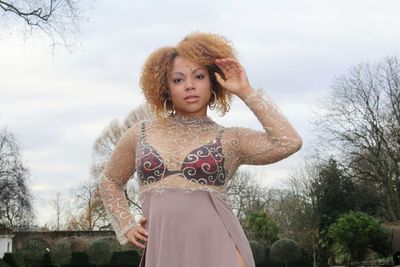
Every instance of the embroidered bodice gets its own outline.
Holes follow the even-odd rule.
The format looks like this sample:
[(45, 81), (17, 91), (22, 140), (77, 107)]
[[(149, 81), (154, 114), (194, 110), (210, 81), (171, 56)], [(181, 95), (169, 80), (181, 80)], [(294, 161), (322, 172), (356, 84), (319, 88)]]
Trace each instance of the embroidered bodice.
[(263, 126), (263, 131), (242, 127), (225, 127), (216, 123), (209, 116), (199, 117), (188, 117), (179, 115), (138, 122), (126, 131), (119, 140), (101, 176), (99, 186), (103, 201), (111, 223), (121, 244), (127, 243), (125, 233), (136, 224), (133, 214), (129, 210), (128, 204), (123, 188), (127, 181), (133, 177), (137, 177), (139, 185), (139, 202), (143, 201), (142, 197), (147, 192), (160, 194), (169, 188), (180, 188), (188, 192), (196, 190), (206, 190), (224, 197), (226, 184), (233, 176), (239, 166), (244, 164), (261, 165), (273, 163), (287, 157), (301, 148), (301, 138), (271, 100), (261, 89), (250, 94), (244, 101)]
[(222, 153), (221, 136), (224, 129), (220, 129), (215, 139), (207, 144), (202, 144), (189, 152), (185, 157), (178, 169), (174, 170), (168, 169), (162, 157), (153, 146), (146, 142), (146, 122), (141, 122), (141, 128), (140, 141), (136, 147), (136, 166), (139, 179), (142, 184), (146, 184), (156, 182), (171, 175), (179, 175), (188, 180), (198, 183), (209, 185), (222, 186), (225, 182), (226, 173), (224, 167), (224, 157)]

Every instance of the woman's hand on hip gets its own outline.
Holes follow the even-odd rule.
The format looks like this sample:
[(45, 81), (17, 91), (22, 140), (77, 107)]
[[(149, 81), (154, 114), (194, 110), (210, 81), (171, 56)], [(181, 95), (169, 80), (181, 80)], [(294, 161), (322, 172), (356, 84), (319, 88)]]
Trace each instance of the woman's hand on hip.
[(148, 234), (146, 230), (143, 226), (145, 224), (146, 218), (144, 217), (142, 217), (137, 225), (133, 227), (125, 234), (127, 239), (133, 244), (139, 248), (145, 248), (145, 245), (138, 241), (143, 240), (143, 242), (147, 242), (147, 240)]

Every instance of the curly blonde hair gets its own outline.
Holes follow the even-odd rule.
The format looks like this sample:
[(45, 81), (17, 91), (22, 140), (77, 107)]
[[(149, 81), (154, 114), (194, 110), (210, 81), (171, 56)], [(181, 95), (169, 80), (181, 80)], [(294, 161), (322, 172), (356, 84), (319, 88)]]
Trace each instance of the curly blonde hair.
[(222, 72), (215, 63), (215, 59), (224, 58), (236, 58), (236, 52), (230, 41), (224, 37), (216, 34), (195, 32), (188, 35), (178, 43), (176, 47), (169, 46), (160, 48), (151, 53), (143, 65), (140, 80), (140, 86), (146, 99), (157, 116), (162, 117), (167, 114), (163, 104), (167, 99), (167, 107), (169, 110), (172, 106), (169, 96), (168, 83), (168, 74), (172, 67), (175, 58), (181, 56), (193, 62), (206, 67), (210, 78), (212, 90), (216, 93), (216, 101), (215, 105), (217, 110), (221, 113), (221, 117), (229, 111), (232, 98), (231, 93), (224, 89), (217, 81), (214, 73), (217, 72), (224, 78), (224, 76)]

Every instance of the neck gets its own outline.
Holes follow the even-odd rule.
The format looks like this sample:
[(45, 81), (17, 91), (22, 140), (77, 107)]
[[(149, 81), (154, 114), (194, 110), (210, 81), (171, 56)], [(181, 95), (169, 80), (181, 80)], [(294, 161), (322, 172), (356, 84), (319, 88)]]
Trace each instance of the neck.
[(183, 124), (207, 124), (214, 123), (214, 122), (207, 114), (198, 116), (193, 116), (178, 114), (174, 114), (167, 117), (174, 121)]

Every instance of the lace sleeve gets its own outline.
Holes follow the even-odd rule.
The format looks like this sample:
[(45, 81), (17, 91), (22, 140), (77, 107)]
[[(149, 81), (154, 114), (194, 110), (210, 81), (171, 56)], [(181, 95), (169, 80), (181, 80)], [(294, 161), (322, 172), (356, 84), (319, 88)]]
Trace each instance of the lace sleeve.
[(239, 147), (239, 155), (238, 164), (263, 165), (273, 163), (283, 159), (298, 151), (302, 145), (302, 140), (296, 131), (289, 122), (279, 110), (275, 103), (265, 93), (262, 89), (254, 90), (254, 91), (243, 100), (250, 109), (251, 109), (263, 126), (264, 131), (255, 130), (248, 128), (244, 128), (240, 127), (236, 128)]
[(130, 212), (127, 199), (124, 190), (125, 185), (135, 171), (135, 145), (137, 138), (133, 126), (124, 133), (119, 140), (115, 148), (100, 177), (99, 188), (103, 203), (111, 224), (115, 232), (118, 242), (123, 245), (128, 242), (125, 233), (136, 224), (133, 214)]

